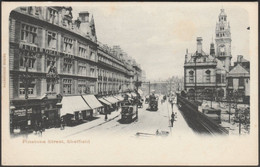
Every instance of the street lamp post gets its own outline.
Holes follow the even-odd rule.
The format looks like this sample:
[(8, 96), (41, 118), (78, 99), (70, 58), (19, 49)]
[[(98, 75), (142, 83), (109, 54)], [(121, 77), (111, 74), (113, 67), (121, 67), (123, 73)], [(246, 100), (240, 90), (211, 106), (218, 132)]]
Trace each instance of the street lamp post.
[(30, 88), (28, 88), (31, 83), (33, 79), (33, 76), (30, 75), (28, 70), (29, 68), (29, 58), (30, 58), (28, 54), (26, 54), (25, 56), (24, 54), (25, 61), (25, 65), (26, 69), (25, 74), (23, 74), (21, 78), (23, 83), (24, 83), (25, 87), (25, 113), (26, 121), (25, 125), (26, 139), (28, 135), (28, 124), (29, 126), (28, 117), (28, 90)]
[(196, 64), (197, 57), (194, 58), (195, 64), (195, 90), (194, 99), (196, 102), (196, 98), (197, 86), (197, 77)]
[(26, 61), (25, 65), (26, 63), (26, 71), (24, 76), (23, 74), (23, 81), (25, 85), (25, 101), (26, 99), (25, 104), (25, 110), (26, 114), (25, 112), (26, 116), (25, 114), (26, 120), (25, 128), (26, 134), (26, 138), (28, 134), (27, 135), (28, 121), (28, 91), (29, 81), (28, 66), (29, 62), (29, 58), (27, 57)]
[[(139, 83), (138, 78), (138, 74), (136, 72), (137, 77), (136, 86), (137, 94), (138, 92)], [(137, 120), (138, 118), (138, 105), (137, 103), (136, 110), (137, 114), (136, 115)], [(140, 100), (139, 98), (138, 100)], [(138, 103), (139, 103), (139, 102), (138, 101)]]

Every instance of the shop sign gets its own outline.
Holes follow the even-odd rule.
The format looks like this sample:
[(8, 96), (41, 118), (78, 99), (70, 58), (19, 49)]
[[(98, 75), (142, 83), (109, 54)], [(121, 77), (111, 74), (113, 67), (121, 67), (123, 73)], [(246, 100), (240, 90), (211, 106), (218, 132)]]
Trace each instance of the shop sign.
[[(26, 109), (22, 109), (20, 110), (16, 110), (14, 111), (14, 115), (21, 116), (26, 116)], [(28, 109), (27, 108), (27, 113), (32, 113), (32, 108)]]

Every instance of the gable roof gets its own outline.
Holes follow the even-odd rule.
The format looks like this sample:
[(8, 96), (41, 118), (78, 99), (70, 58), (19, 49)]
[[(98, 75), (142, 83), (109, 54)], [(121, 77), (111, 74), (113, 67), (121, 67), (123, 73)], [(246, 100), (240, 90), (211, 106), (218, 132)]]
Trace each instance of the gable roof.
[(229, 73), (229, 75), (231, 75), (236, 74), (234, 75), (239, 74), (249, 74), (249, 70), (248, 72), (244, 67), (239, 64), (238, 64), (234, 67), (233, 68)]

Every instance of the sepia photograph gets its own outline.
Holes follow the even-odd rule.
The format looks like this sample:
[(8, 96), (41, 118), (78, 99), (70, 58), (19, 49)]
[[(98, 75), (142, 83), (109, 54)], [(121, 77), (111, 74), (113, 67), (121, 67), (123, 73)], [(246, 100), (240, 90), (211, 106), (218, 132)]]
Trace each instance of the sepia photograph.
[(3, 2), (2, 7), (2, 85), (2, 165), (9, 165), (258, 165), (258, 78), (258, 2), (252, 2), (116, 2), (23, 2), (19, 3)]

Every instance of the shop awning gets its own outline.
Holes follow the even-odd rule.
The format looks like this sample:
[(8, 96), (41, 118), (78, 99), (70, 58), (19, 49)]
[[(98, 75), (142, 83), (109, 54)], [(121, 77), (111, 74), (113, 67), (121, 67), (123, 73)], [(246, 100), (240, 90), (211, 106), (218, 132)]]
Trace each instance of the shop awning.
[(91, 110), (91, 109), (85, 102), (82, 98), (81, 96), (64, 96), (62, 99), (61, 104), (62, 102), (62, 108), (60, 109), (60, 113), (61, 117), (63, 115), (70, 114), (74, 114), (74, 112), (78, 111), (87, 110)]
[(134, 97), (138, 96), (135, 94), (137, 93), (132, 92), (131, 91), (131, 95)]
[(107, 97), (105, 97), (103, 98), (112, 104), (114, 104), (118, 102), (119, 100), (115, 98), (114, 98), (111, 96)]
[(82, 96), (83, 98), (92, 109), (95, 109), (103, 106), (96, 98), (94, 95), (84, 95)]
[(102, 98), (98, 98), (99, 101), (107, 105), (111, 105), (111, 103)]
[(120, 101), (123, 101), (125, 99), (120, 95), (116, 95), (118, 96), (113, 96)]
[(126, 95), (128, 95), (129, 97), (133, 96), (129, 93), (126, 93)]
[(140, 89), (138, 89), (138, 93), (141, 95), (143, 95), (143, 91)]

